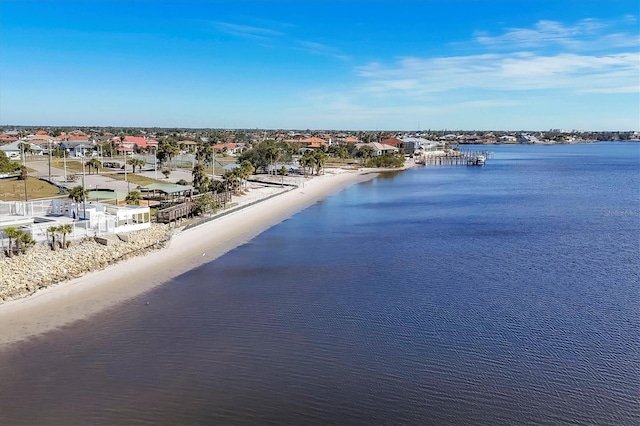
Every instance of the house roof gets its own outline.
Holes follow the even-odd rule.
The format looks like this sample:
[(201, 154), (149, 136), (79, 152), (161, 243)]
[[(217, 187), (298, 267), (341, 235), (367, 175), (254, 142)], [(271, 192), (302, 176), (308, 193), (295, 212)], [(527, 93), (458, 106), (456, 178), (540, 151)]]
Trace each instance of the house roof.
[(35, 151), (42, 151), (42, 148), (39, 146), (31, 143), (18, 140), (18, 141), (11, 142), (11, 143), (0, 146), (0, 150), (5, 151), (21, 151), (20, 143), (24, 143), (30, 146)]
[(94, 191), (89, 191), (87, 195), (87, 201), (96, 200), (125, 200), (127, 193), (120, 193), (112, 191), (96, 190)]
[(141, 187), (141, 191), (158, 191), (163, 192), (167, 194), (173, 194), (188, 191), (194, 190), (194, 187), (190, 185), (183, 185), (158, 183), (154, 183), (149, 185)]
[(396, 138), (388, 138), (381, 141), (382, 144), (391, 145), (396, 147), (403, 143), (404, 142)]
[(157, 141), (151, 139), (143, 138), (145, 137), (126, 136), (123, 141), (125, 143), (132, 143), (138, 146), (144, 148), (146, 147), (150, 144), (148, 143), (157, 144)]

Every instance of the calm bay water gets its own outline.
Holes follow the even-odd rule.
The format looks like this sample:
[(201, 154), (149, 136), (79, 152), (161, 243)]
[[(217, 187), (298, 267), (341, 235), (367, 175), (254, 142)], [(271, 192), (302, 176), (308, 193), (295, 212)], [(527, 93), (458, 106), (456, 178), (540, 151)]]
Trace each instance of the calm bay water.
[(183, 275), (148, 294), (91, 318), (0, 352), (0, 424), (403, 424), (640, 424), (640, 144), (608, 144), (489, 147), (497, 156), (484, 167), (445, 167), (421, 168), (385, 176), (350, 188), (311, 207), (219, 259)]

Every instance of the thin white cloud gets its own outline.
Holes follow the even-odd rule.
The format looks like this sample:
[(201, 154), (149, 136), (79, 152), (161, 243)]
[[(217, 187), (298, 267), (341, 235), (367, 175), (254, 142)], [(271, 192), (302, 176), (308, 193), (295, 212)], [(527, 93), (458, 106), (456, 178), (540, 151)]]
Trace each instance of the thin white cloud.
[(349, 56), (344, 54), (338, 49), (332, 46), (320, 43), (310, 41), (302, 40), (297, 40), (296, 43), (300, 49), (310, 54), (329, 57), (342, 60), (348, 60)]
[(221, 31), (232, 36), (256, 40), (265, 40), (284, 35), (282, 32), (266, 28), (244, 25), (237, 24), (226, 22), (214, 22), (214, 25)]
[(504, 91), (563, 89), (578, 92), (618, 93), (629, 92), (634, 93), (639, 91), (640, 53), (621, 53), (610, 55), (581, 55), (570, 53), (547, 56), (524, 52), (509, 54), (490, 54), (450, 57), (422, 58), (408, 57), (386, 67), (376, 63), (363, 66), (357, 69), (357, 74), (367, 80), (361, 90), (374, 94), (385, 95), (422, 96), (426, 93), (446, 92), (452, 90), (469, 88)]
[[(555, 47), (577, 51), (611, 50), (619, 48), (636, 47), (640, 45), (640, 39), (635, 22), (635, 16), (626, 16), (621, 21), (611, 22), (593, 19), (584, 19), (572, 25), (566, 25), (560, 22), (549, 20), (542, 20), (538, 22), (531, 28), (509, 28), (503, 34), (494, 36), (482, 31), (475, 33), (474, 40), (483, 46), (494, 49), (526, 49)], [(618, 29), (633, 26), (629, 31), (625, 32)]]

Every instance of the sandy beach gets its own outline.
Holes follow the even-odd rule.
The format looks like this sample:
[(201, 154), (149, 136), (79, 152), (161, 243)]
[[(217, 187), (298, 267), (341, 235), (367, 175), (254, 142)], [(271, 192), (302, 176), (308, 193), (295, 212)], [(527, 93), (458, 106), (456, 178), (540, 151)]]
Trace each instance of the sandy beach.
[(42, 290), (28, 297), (0, 304), (0, 345), (7, 345), (58, 328), (75, 321), (83, 319), (144, 293), (199, 265), (209, 262), (250, 240), (269, 228), (318, 201), (353, 184), (371, 179), (379, 174), (377, 170), (361, 170), (327, 174), (306, 180), (303, 186), (272, 198), (213, 220), (197, 227), (177, 232), (171, 239), (167, 248), (127, 260), (104, 269)]

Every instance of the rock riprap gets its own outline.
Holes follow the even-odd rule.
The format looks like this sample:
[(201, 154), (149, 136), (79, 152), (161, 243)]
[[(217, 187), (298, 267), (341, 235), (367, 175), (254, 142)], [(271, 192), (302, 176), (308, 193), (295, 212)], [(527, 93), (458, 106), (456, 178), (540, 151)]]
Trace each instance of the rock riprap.
[(103, 269), (109, 265), (128, 258), (146, 253), (151, 250), (162, 248), (169, 237), (170, 228), (166, 225), (154, 224), (148, 229), (127, 233), (126, 242), (116, 237), (110, 240), (108, 245), (103, 245), (90, 238), (72, 241), (69, 247), (65, 249), (52, 250), (48, 244), (39, 244), (31, 248), (24, 254), (20, 254), (10, 258), (0, 254), (0, 300), (5, 301), (22, 297), (29, 295), (42, 288), (78, 277), (92, 271)]

